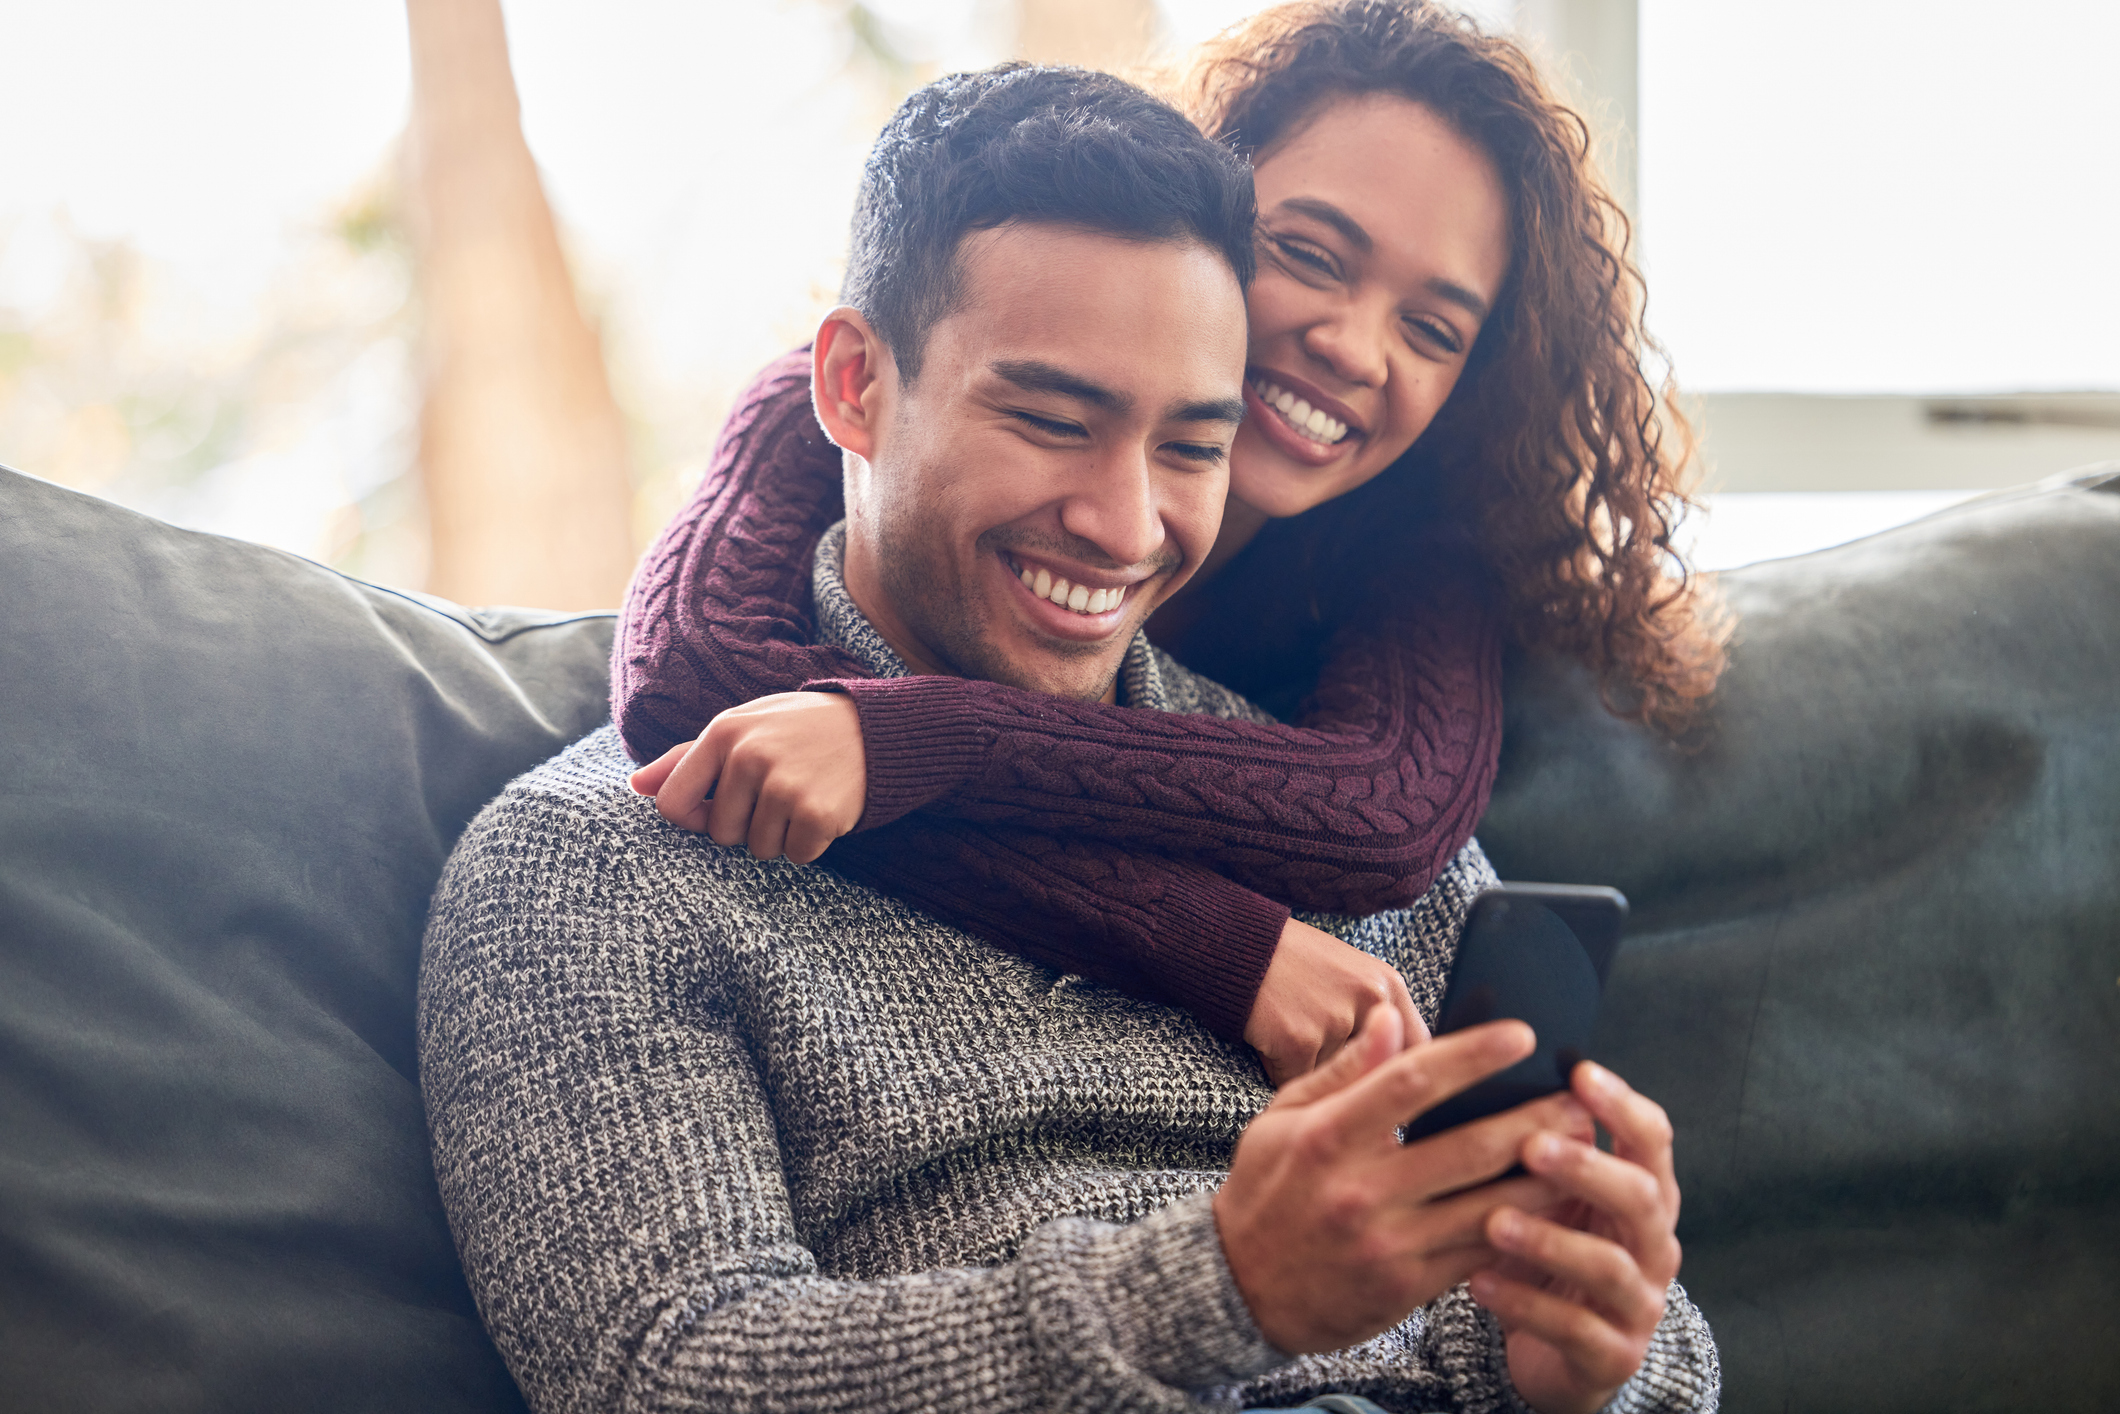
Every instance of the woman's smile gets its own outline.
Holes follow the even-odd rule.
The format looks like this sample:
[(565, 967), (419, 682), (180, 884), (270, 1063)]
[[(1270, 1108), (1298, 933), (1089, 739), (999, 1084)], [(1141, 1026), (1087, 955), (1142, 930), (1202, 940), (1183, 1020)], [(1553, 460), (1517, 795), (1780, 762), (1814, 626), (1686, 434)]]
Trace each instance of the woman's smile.
[(1345, 404), (1325, 394), (1313, 384), (1287, 372), (1255, 366), (1247, 370), (1246, 389), (1247, 417), (1260, 433), (1286, 454), (1322, 467), (1359, 451), (1367, 439), (1360, 417)]

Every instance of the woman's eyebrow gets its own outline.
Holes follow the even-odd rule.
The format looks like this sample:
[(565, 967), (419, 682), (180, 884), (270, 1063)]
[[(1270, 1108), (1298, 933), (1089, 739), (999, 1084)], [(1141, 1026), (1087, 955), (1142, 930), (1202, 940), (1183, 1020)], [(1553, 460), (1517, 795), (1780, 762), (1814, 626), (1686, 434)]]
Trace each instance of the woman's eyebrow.
[(1295, 197), (1280, 202), (1280, 208), (1313, 218), (1332, 227), (1345, 239), (1363, 253), (1370, 253), (1374, 247), (1373, 239), (1363, 227), (1350, 216), (1332, 203), (1317, 198)]
[(1442, 278), (1435, 278), (1426, 282), (1428, 289), (1438, 296), (1462, 307), (1477, 320), (1484, 322), (1489, 312), (1489, 304), (1476, 293), (1459, 284)]
[[(1318, 198), (1292, 197), (1281, 202), (1278, 209), (1310, 217), (1330, 226), (1364, 255), (1374, 251), (1374, 241), (1365, 228), (1337, 206)], [(1484, 321), (1491, 310), (1488, 302), (1477, 293), (1453, 281), (1435, 277), (1424, 283), (1431, 292), (1463, 308), (1477, 320)]]

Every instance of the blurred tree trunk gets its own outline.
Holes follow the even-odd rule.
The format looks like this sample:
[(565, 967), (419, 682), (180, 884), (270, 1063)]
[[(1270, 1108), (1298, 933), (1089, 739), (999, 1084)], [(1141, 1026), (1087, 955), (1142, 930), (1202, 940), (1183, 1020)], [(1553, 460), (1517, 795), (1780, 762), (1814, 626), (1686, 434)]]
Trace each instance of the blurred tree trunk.
[(1154, 0), (1017, 0), (1014, 55), (1032, 62), (1070, 64), (1120, 73), (1149, 59), (1158, 37), (1158, 15)]
[(423, 396), (418, 454), (432, 537), (428, 589), (458, 601), (573, 609), (616, 607), (632, 567), (630, 480), (622, 422), (609, 385), (597, 334), (583, 316), (535, 166), (523, 136), (499, 0), (408, 0), (413, 76), (413, 118), (407, 147), (412, 225), (423, 306)]

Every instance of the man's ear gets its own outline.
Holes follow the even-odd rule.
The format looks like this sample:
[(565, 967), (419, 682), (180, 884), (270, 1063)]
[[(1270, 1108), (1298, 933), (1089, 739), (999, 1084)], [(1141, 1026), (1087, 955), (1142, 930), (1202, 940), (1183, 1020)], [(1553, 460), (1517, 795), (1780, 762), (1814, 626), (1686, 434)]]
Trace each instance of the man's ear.
[(889, 350), (863, 315), (850, 306), (832, 309), (822, 320), (813, 344), (813, 402), (819, 422), (832, 441), (843, 450), (868, 460), (875, 454), (892, 366)]

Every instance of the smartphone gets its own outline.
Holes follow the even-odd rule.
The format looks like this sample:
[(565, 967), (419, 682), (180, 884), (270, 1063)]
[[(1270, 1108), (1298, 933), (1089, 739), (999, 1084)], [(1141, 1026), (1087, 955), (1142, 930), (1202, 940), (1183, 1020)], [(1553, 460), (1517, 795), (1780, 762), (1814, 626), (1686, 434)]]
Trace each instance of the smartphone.
[(1418, 1139), (1565, 1088), (1574, 1065), (1585, 1058), (1603, 986), (1624, 930), (1628, 905), (1623, 893), (1608, 887), (1505, 882), (1481, 892), (1470, 907), (1436, 1028), (1437, 1036), (1503, 1017), (1524, 1020), (1536, 1033), (1537, 1049), (1528, 1057), (1417, 1117), (1406, 1129), (1407, 1140)]

